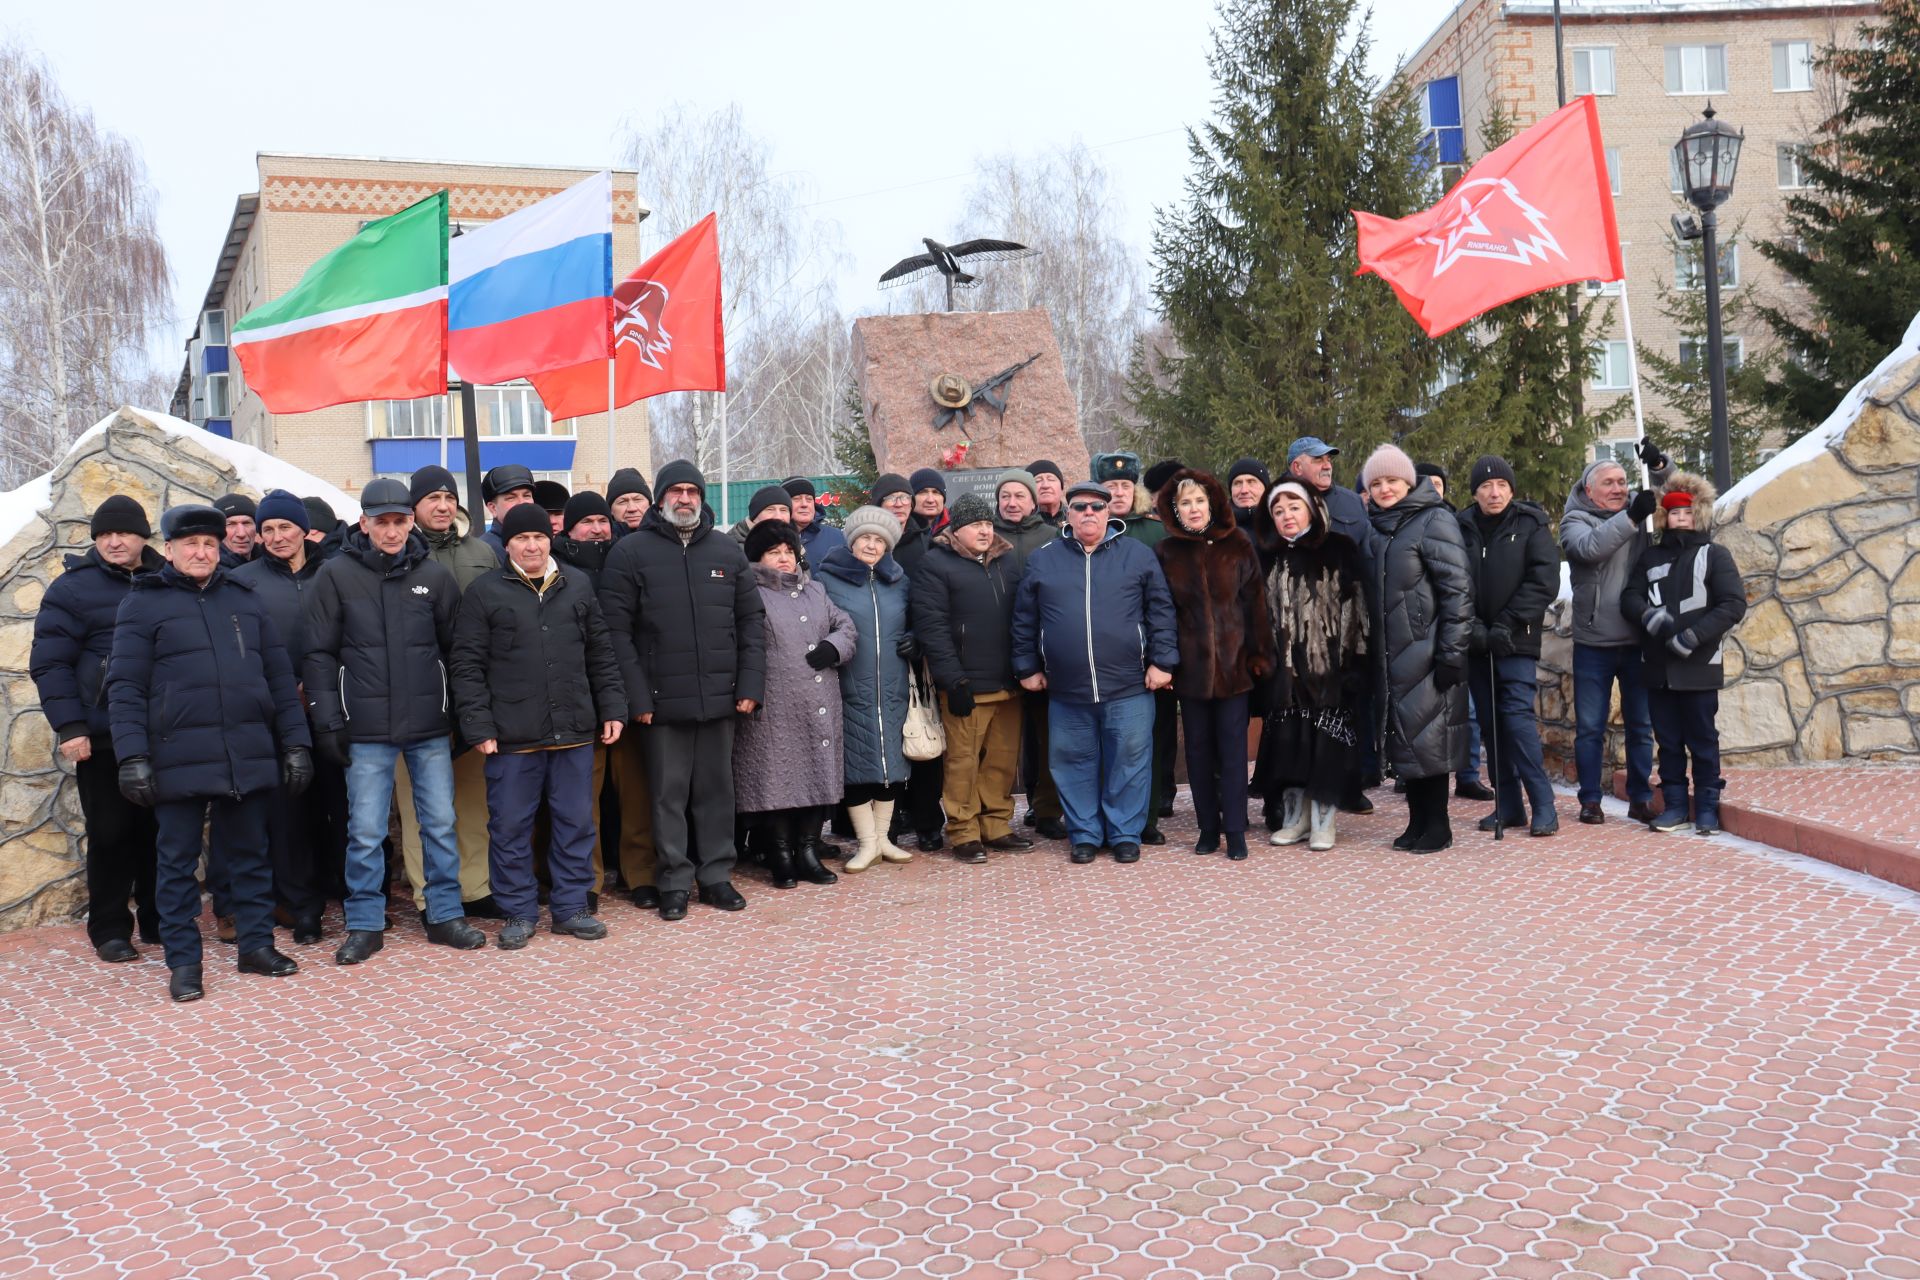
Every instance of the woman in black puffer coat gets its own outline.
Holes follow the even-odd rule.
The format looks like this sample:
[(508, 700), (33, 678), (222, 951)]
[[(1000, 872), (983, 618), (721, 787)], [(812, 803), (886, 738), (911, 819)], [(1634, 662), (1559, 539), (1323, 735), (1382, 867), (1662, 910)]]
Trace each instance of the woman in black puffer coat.
[(1363, 470), (1372, 529), (1368, 551), (1369, 597), (1377, 653), (1383, 754), (1394, 774), (1405, 779), (1410, 821), (1394, 846), (1417, 854), (1446, 849), (1453, 841), (1447, 807), (1447, 777), (1465, 765), (1470, 744), (1465, 683), (1472, 628), (1472, 577), (1456, 516), (1426, 481), (1417, 479), (1411, 458), (1394, 445), (1383, 445), (1370, 456)]

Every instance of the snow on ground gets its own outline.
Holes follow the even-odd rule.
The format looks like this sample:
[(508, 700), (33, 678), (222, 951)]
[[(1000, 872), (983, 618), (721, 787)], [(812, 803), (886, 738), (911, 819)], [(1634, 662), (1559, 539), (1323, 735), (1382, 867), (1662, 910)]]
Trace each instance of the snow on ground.
[(47, 508), (51, 501), (51, 473), (36, 478), (15, 489), (0, 494), (0, 546), (5, 545), (39, 513)]

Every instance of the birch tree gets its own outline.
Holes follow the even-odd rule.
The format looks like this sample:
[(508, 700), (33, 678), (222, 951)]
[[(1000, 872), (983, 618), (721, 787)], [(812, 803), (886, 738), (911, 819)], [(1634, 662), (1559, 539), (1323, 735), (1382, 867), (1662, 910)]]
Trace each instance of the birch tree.
[(169, 319), (171, 275), (154, 219), (153, 194), (137, 151), (125, 140), (98, 127), (89, 113), (65, 100), (45, 63), (15, 43), (0, 45), (0, 418), (8, 447), (0, 455), (0, 487), (11, 487), (55, 465), (73, 439), (150, 378), (148, 338)]

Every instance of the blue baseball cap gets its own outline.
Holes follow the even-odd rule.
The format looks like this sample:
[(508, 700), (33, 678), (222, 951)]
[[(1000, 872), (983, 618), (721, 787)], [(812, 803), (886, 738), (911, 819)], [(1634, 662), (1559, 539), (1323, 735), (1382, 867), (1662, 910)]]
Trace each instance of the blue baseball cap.
[(1320, 457), (1338, 455), (1339, 449), (1329, 445), (1317, 437), (1308, 436), (1297, 439), (1290, 445), (1287, 456), (1287, 464), (1290, 469), (1294, 461), (1302, 456)]

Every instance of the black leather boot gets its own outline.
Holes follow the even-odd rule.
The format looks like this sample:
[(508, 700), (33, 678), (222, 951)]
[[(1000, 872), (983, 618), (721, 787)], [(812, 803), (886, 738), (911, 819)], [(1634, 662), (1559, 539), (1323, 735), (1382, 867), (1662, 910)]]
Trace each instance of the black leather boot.
[(196, 964), (178, 967), (171, 970), (169, 984), (170, 998), (176, 1002), (188, 1002), (201, 999), (204, 994), (202, 967)]
[(797, 817), (792, 836), (793, 869), (798, 878), (811, 884), (822, 885), (836, 883), (839, 877), (836, 873), (824, 867), (820, 859), (819, 832), (820, 825), (818, 813), (813, 810), (805, 810)]
[(794, 853), (789, 815), (777, 814), (758, 825), (756, 832), (758, 849), (767, 868), (773, 888), (784, 890), (794, 888), (797, 883), (794, 873)]
[(286, 976), (295, 972), (298, 967), (296, 961), (269, 946), (242, 953), (238, 958), (237, 965), (240, 972), (257, 974), (274, 977)]

